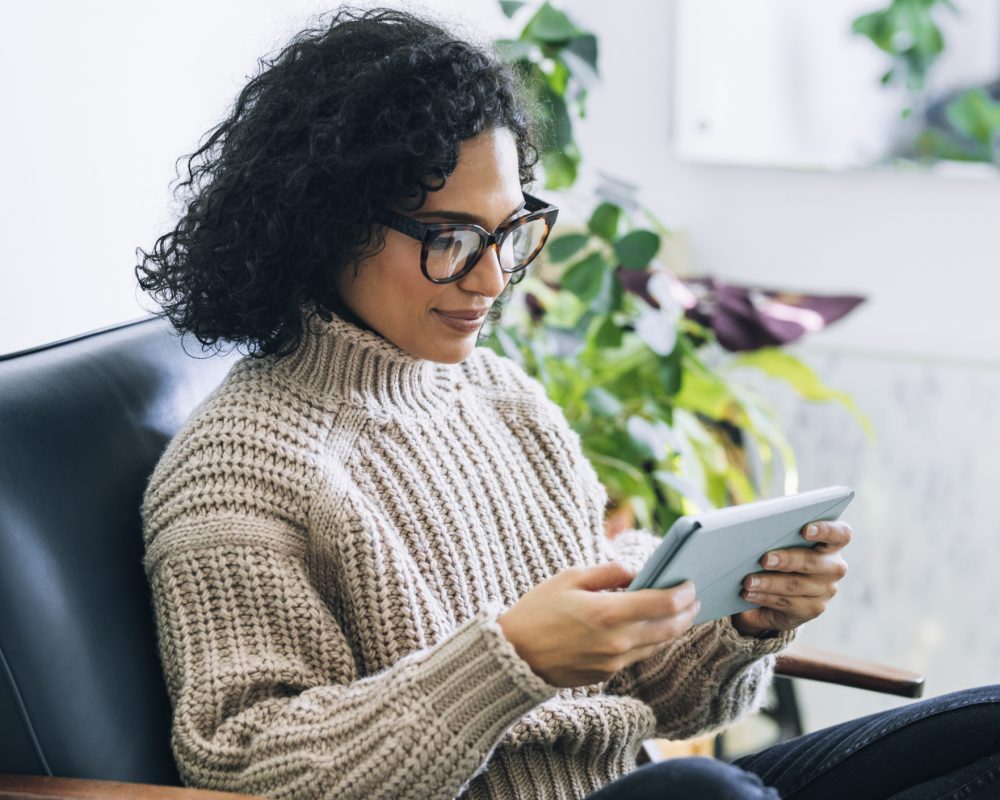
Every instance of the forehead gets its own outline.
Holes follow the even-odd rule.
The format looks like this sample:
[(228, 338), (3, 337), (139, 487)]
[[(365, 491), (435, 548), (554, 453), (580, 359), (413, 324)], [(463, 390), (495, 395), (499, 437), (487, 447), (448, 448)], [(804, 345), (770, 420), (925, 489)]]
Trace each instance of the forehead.
[(440, 190), (428, 193), (427, 198), (420, 211), (429, 212), (436, 210), (465, 210), (499, 225), (521, 202), (522, 198), (516, 142), (513, 134), (505, 128), (487, 131), (460, 144), (457, 167)]

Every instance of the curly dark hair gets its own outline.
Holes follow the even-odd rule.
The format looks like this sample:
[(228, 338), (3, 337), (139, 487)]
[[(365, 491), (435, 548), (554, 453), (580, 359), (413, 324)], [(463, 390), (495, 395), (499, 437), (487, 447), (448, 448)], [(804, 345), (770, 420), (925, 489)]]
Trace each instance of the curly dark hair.
[(192, 333), (206, 348), (228, 341), (253, 356), (284, 355), (296, 348), (314, 314), (328, 321), (331, 311), (344, 312), (332, 276), (384, 248), (384, 229), (371, 223), (375, 210), (393, 202), (415, 209), (456, 169), (460, 142), (490, 129), (507, 127), (516, 138), (521, 186), (532, 183), (539, 153), (534, 143), (531, 106), (520, 76), (483, 48), (462, 40), (430, 21), (398, 10), (339, 8), (328, 22), (301, 31), (273, 59), (260, 58), (258, 72), (238, 95), (230, 114), (187, 159), (187, 178), (173, 189), (187, 192), (185, 209), (175, 228), (158, 239), (149, 253), (138, 247), (135, 273), (140, 287), (151, 295), (180, 334)]

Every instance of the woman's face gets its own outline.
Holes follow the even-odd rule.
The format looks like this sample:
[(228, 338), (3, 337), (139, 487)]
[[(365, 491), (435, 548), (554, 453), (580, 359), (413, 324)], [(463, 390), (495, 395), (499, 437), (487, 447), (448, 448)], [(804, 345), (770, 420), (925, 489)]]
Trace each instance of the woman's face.
[[(362, 261), (356, 277), (349, 268), (336, 278), (344, 303), (370, 326), (401, 349), (417, 357), (444, 363), (460, 363), (472, 353), (485, 315), (511, 277), (501, 270), (495, 247), (488, 248), (470, 273), (450, 284), (434, 284), (423, 276), (420, 264), (421, 242), (395, 230), (386, 229), (385, 248), (379, 253)], [(519, 211), (523, 204), (515, 139), (507, 128), (498, 128), (461, 142), (457, 167), (440, 190), (428, 193), (425, 203), (415, 211), (400, 212), (422, 223), (451, 222), (475, 223), (492, 232)], [(447, 315), (460, 313), (467, 318), (473, 311), (482, 314), (473, 330), (459, 330)]]

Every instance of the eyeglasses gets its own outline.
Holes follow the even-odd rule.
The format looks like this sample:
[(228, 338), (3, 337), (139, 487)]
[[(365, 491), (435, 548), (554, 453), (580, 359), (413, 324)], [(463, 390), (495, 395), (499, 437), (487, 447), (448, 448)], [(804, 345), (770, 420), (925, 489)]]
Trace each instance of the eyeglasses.
[(540, 252), (557, 218), (558, 208), (528, 194), (524, 194), (525, 208), (529, 213), (503, 224), (492, 233), (477, 225), (453, 223), (425, 224), (383, 208), (375, 217), (375, 221), (422, 242), (421, 257), (421, 270), (428, 280), (440, 284), (457, 281), (469, 273), (489, 246), (496, 245), (501, 269), (510, 275), (525, 269)]

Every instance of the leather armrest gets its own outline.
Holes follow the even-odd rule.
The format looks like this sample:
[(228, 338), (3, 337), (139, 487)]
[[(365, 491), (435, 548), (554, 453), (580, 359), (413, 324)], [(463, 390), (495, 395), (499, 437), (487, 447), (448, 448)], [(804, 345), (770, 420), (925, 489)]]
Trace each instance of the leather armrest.
[(85, 779), (9, 774), (0, 774), (0, 797), (4, 800), (220, 800), (252, 800), (255, 796), (223, 792), (148, 784), (102, 781)]
[(893, 667), (851, 658), (821, 650), (799, 646), (786, 651), (777, 657), (775, 673), (786, 677), (803, 678), (870, 690), (916, 699), (922, 695), (924, 687), (924, 677), (916, 673)]

